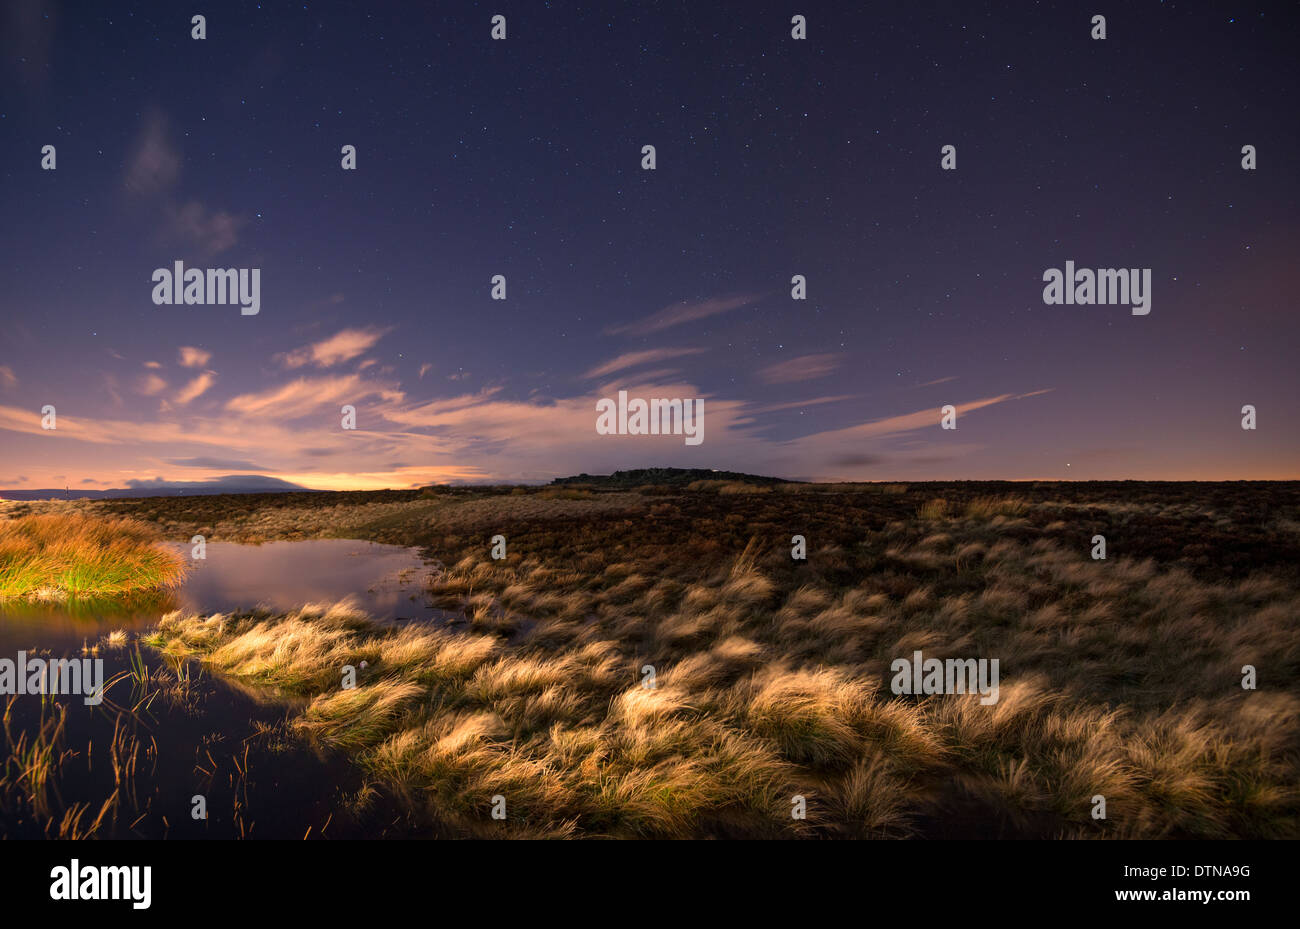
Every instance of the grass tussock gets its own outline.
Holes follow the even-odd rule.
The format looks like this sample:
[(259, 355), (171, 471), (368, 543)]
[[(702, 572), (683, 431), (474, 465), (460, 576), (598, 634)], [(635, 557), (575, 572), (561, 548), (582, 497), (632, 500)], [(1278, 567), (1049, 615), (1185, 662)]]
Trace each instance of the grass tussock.
[[(596, 576), (529, 559), (513, 567), (466, 558), (435, 582), (444, 595), (469, 595), (498, 618), (487, 632), (373, 624), (348, 606), (310, 607), (281, 616), (168, 616), (151, 642), (171, 655), (198, 657), (218, 671), (310, 698), (291, 726), (301, 734), (349, 752), (367, 769), (429, 805), (433, 815), (472, 834), (656, 836), (911, 836), (921, 823), (970, 807), (1026, 833), (1147, 837), (1294, 836), (1299, 808), (1296, 789), (1300, 696), (1243, 692), (1233, 674), (1255, 649), (1294, 664), (1300, 651), (1287, 623), (1300, 601), (1288, 588), (1259, 581), (1221, 588), (1131, 562), (1098, 563), (1053, 545), (979, 542), (986, 522), (956, 521), (941, 537), (917, 532), (890, 548), (877, 579), (839, 590), (815, 582), (784, 592), (754, 543), (723, 569), (692, 584), (657, 581), (620, 561)], [(983, 706), (976, 695), (895, 696), (888, 687), (890, 660), (919, 648), (931, 654), (998, 657), (1004, 673), (998, 703)], [(487, 814), (494, 796), (505, 796), (510, 818), (497, 824)], [(1107, 797), (1108, 819), (1091, 819), (1091, 798)], [(340, 686), (344, 666), (360, 669), (353, 689)], [(807, 818), (790, 816), (796, 797), (806, 798)], [(935, 577), (966, 578), (960, 594)]]
[(918, 510), (918, 517), (923, 520), (936, 520), (943, 519), (948, 513), (948, 504), (946, 500), (942, 498), (937, 498), (925, 502)]
[(1018, 516), (1024, 514), (1028, 508), (1028, 503), (1023, 499), (1015, 496), (1001, 497), (986, 496), (976, 498), (966, 503), (965, 514), (967, 518), (989, 518), (995, 516)]
[[(148, 641), (169, 656), (197, 658), (220, 672), (311, 698), (291, 725), (299, 734), (352, 753), (364, 767), (431, 805), (434, 815), (475, 834), (657, 836), (802, 834), (817, 821), (791, 818), (792, 800), (796, 795), (825, 797), (813, 810), (837, 804), (874, 810), (869, 834), (903, 834), (907, 819), (895, 798), (909, 795), (907, 767), (941, 752), (922, 735), (905, 731), (919, 721), (895, 700), (880, 697), (876, 685), (834, 672), (763, 666), (763, 647), (739, 636), (726, 636), (706, 651), (663, 665), (653, 687), (645, 686), (644, 667), (608, 638), (577, 634), (563, 647), (510, 647), (498, 637), (423, 626), (388, 627), (370, 623), (346, 605), (307, 607), (286, 615), (167, 616)], [(710, 616), (732, 603), (740, 616), (771, 593), (746, 557), (718, 580), (722, 599), (701, 607)], [(859, 760), (875, 745), (896, 747), (907, 760), (863, 767)], [(495, 825), (486, 813), (495, 795), (507, 798), (510, 825)], [(347, 667), (356, 671), (355, 687), (344, 687), (342, 675)], [(823, 785), (849, 777), (840, 794)]]
[(178, 586), (185, 572), (182, 557), (160, 547), (158, 530), (136, 520), (121, 518), (101, 519), (74, 512), (66, 514), (36, 514), (0, 520), (0, 598), (65, 599), (70, 596), (105, 597)]
[[(1294, 623), (1300, 601), (1300, 485), (1051, 484), (776, 485), (772, 493), (721, 493), (722, 482), (692, 489), (664, 485), (649, 495), (593, 489), (591, 499), (565, 500), (487, 489), (403, 498), (374, 494), (314, 496), (319, 514), (293, 498), (112, 502), (113, 509), (187, 532), (208, 525), (282, 537), (305, 531), (424, 546), (439, 563), (427, 594), (466, 621), (452, 626), (383, 627), (347, 608), (313, 607), (280, 616), (169, 617), (154, 643), (203, 661), (247, 686), (298, 694), (289, 724), (300, 737), (339, 747), (372, 776), (404, 789), (411, 804), (466, 834), (524, 836), (984, 836), (1295, 838), (1300, 831), (1300, 643)], [(894, 695), (889, 663), (918, 649), (928, 657), (998, 659), (1001, 696), (990, 706), (973, 695)], [(499, 531), (511, 539), (508, 558), (491, 561), (484, 541)], [(1089, 557), (1094, 534), (1107, 536), (1108, 559)], [(807, 538), (807, 559), (790, 557), (795, 533)], [(492, 797), (505, 797), (507, 819), (490, 818)], [(1246, 664), (1258, 670), (1255, 690), (1241, 686)], [(341, 687), (345, 664), (356, 669), (356, 689)], [(1106, 819), (1091, 818), (1097, 794), (1106, 797)], [(807, 818), (791, 816), (802, 797)]]

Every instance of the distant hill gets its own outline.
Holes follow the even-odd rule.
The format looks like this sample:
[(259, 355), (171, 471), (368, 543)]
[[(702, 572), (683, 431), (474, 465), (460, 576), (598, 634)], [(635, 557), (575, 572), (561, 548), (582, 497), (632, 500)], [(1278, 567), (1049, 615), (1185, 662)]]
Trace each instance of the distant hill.
[(634, 487), (650, 485), (686, 485), (698, 480), (714, 480), (733, 481), (764, 485), (788, 483), (801, 483), (780, 478), (748, 474), (739, 472), (694, 468), (648, 468), (617, 471), (609, 475), (592, 475), (584, 473), (578, 475), (554, 479), (551, 483), (555, 485), (580, 484), (604, 487)]
[(148, 482), (132, 482), (130, 487), (101, 490), (42, 489), (28, 490), (0, 490), (0, 499), (24, 501), (52, 499), (108, 499), (164, 496), (262, 493), (279, 493), (293, 491), (310, 491), (310, 489), (276, 478), (257, 475), (230, 475), (206, 481)]

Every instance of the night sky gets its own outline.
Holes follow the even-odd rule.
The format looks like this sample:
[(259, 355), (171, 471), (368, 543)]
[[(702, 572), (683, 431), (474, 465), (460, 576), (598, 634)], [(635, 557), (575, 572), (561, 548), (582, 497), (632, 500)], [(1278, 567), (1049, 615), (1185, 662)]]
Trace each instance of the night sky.
[[(252, 473), (321, 489), (404, 487), (447, 481), (526, 481), (647, 466), (707, 467), (813, 479), (1297, 479), (1297, 118), (1296, 5), (1212, 3), (564, 3), (9, 3), (0, 22), (0, 488), (104, 488), (205, 481)], [(596, 401), (616, 394), (704, 399), (704, 441), (596, 434)], [(1127, 305), (1045, 306), (1043, 273), (1070, 260), (1085, 268), (1151, 268), (1151, 314), (1134, 316)], [(245, 317), (236, 305), (154, 305), (152, 273), (179, 260), (194, 268), (260, 268), (261, 312)], [(958, 408), (957, 430), (940, 429), (942, 405)], [(941, 146), (956, 146), (957, 170), (941, 170)], [(791, 39), (793, 14), (807, 16), (807, 40)], [(490, 18), (506, 16), (507, 40), (492, 41)], [(191, 39), (193, 13), (206, 15), (207, 39)], [(793, 275), (807, 277), (807, 300), (791, 300)], [(1258, 429), (1240, 428), (1244, 404), (1257, 407)], [(657, 169), (642, 170), (642, 145), (656, 146)], [(490, 299), (495, 274), (506, 276), (507, 300)], [(342, 170), (342, 146), (355, 145), (357, 170)], [(1245, 144), (1257, 147), (1258, 169), (1240, 167)], [(342, 405), (356, 407), (357, 429), (341, 428)], [(1106, 15), (1107, 39), (1089, 37), (1096, 14)], [(41, 170), (44, 145), (56, 146), (56, 170)], [(56, 406), (57, 429), (42, 429), (44, 405)]]

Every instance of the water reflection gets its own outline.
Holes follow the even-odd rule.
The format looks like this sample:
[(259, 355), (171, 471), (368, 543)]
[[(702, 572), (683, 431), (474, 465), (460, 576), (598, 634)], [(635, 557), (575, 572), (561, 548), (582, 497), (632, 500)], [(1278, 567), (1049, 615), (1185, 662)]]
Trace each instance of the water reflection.
[[(428, 606), (422, 590), (429, 571), (415, 549), (346, 540), (314, 540), (253, 545), (208, 542), (205, 561), (193, 561), (184, 585), (177, 590), (108, 601), (76, 598), (60, 603), (0, 602), (0, 657), (16, 658), (18, 651), (71, 658), (92, 655), (103, 660), (105, 679), (123, 673), (103, 707), (87, 707), (79, 695), (44, 700), (38, 695), (0, 696), (5, 723), (0, 755), (14, 759), (44, 731), (51, 733), (61, 760), (49, 811), (36, 810), (29, 780), (17, 775), (0, 780), (0, 838), (57, 836), (60, 817), (85, 806), (85, 825), (106, 809), (97, 835), (117, 837), (302, 837), (309, 828), (317, 835), (409, 834), (411, 827), (400, 808), (389, 807), (380, 823), (373, 811), (362, 819), (348, 814), (346, 792), (361, 788), (357, 772), (342, 759), (278, 734), (289, 704), (205, 674), (194, 665), (171, 667), (136, 639), (168, 611), (178, 609), (210, 613), (262, 607), (281, 612), (312, 602), (332, 602), (349, 597), (379, 621), (447, 620), (452, 615)], [(196, 821), (189, 813), (196, 793), (206, 797), (210, 818)], [(108, 647), (103, 638), (114, 629), (130, 633), (127, 647)], [(144, 669), (143, 685), (129, 676)], [(188, 560), (191, 546), (175, 546)]]
[(182, 608), (205, 612), (220, 612), (264, 606), (274, 611), (291, 610), (305, 603), (335, 601), (351, 595), (362, 609), (378, 619), (431, 619), (443, 614), (428, 606), (421, 592), (430, 571), (416, 549), (351, 540), (272, 541), (258, 546), (224, 542), (208, 542), (204, 561), (190, 559), (190, 546), (176, 546), (192, 567), (176, 598)]

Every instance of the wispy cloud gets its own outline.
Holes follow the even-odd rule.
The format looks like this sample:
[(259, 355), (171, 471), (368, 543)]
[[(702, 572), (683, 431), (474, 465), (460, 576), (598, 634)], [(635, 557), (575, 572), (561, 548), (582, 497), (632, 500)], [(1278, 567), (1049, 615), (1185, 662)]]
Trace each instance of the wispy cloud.
[(166, 225), (163, 238), (171, 242), (182, 242), (199, 249), (206, 256), (219, 255), (239, 242), (239, 231), (246, 220), (222, 209), (210, 211), (196, 199), (180, 206), (170, 204), (165, 208)]
[(328, 338), (278, 356), (278, 360), (288, 368), (295, 369), (309, 364), (320, 367), (329, 367), (354, 359), (367, 351), (389, 332), (392, 328), (354, 328), (343, 330)]
[[(178, 363), (190, 380), (164, 379), (157, 367), (135, 368), (131, 388), (156, 397), (157, 414), (140, 413), (140, 404), (121, 404), (121, 412), (141, 419), (114, 418), (83, 407), (59, 408), (58, 430), (42, 430), (38, 412), (27, 404), (0, 406), (0, 430), (18, 434), (4, 448), (41, 443), (47, 486), (63, 486), (54, 479), (94, 461), (97, 484), (122, 487), (124, 481), (159, 481), (165, 477), (203, 480), (241, 471), (270, 474), (308, 487), (353, 489), (416, 485), (436, 480), (538, 480), (583, 470), (594, 473), (635, 466), (651, 459), (666, 465), (740, 468), (787, 476), (874, 472), (882, 465), (924, 468), (940, 454), (957, 461), (974, 452), (938, 434), (939, 410), (935, 407), (861, 421), (860, 404), (837, 404), (854, 396), (825, 392), (800, 400), (782, 396), (767, 404), (707, 392), (672, 368), (672, 360), (704, 354), (705, 348), (679, 345), (623, 352), (584, 371), (575, 396), (555, 396), (499, 383), (460, 396), (439, 396), (447, 381), (425, 377), (429, 393), (409, 399), (394, 369), (382, 361), (365, 371), (356, 364), (390, 329), (348, 328), (274, 359), (270, 382), (237, 380), (243, 392), (210, 400), (218, 381), (209, 350), (190, 345), (176, 347)], [(598, 402), (613, 377), (635, 397), (693, 397), (705, 401), (708, 436), (703, 451), (671, 436), (604, 436), (595, 431)], [(819, 377), (843, 363), (838, 355), (803, 355), (763, 369), (760, 376), (777, 385)], [(1032, 394), (1003, 394), (958, 404), (961, 415)], [(357, 406), (360, 429), (343, 431), (337, 417), (344, 403)], [(104, 394), (112, 399), (112, 377), (104, 373)], [(694, 309), (696, 319), (722, 310)]]
[(843, 356), (834, 353), (804, 355), (771, 365), (761, 369), (757, 373), (759, 378), (769, 384), (792, 383), (805, 381), (827, 376), (839, 367)]
[[(888, 437), (924, 429), (939, 429), (942, 407), (935, 406), (905, 414), (882, 418), (843, 428), (816, 433), (792, 441), (802, 445), (806, 443), (816, 443), (829, 444), (836, 440), (852, 443), (870, 439)], [(1009, 401), (1029, 398), (1050, 392), (1051, 388), (1020, 394), (1003, 394), (971, 401), (953, 404), (960, 417), (979, 410)]]
[(216, 380), (216, 371), (205, 371), (193, 379), (181, 389), (174, 399), (177, 404), (186, 405), (206, 392)]
[(791, 409), (799, 409), (839, 402), (857, 398), (853, 394), (842, 394), (810, 398), (805, 400), (797, 400), (772, 404), (746, 405), (746, 413), (753, 415), (781, 411)]
[(603, 377), (616, 372), (630, 369), (645, 364), (657, 363), (674, 358), (704, 353), (707, 349), (678, 347), (679, 348), (660, 348), (622, 354), (589, 370), (581, 376), (584, 380)]
[(173, 192), (181, 174), (182, 156), (170, 140), (166, 117), (157, 109), (147, 114), (127, 162), (123, 185), (128, 192), (161, 212), (157, 233), (160, 240), (168, 244), (182, 243), (195, 248), (206, 256), (216, 255), (229, 249), (237, 243), (239, 229), (246, 223), (245, 219), (223, 210), (210, 209), (195, 199), (180, 203)]
[(140, 393), (149, 396), (154, 396), (159, 394), (167, 388), (168, 384), (163, 378), (155, 374), (148, 374), (141, 378), (138, 389)]
[(198, 201), (190, 201), (182, 205), (167, 205), (165, 213), (168, 226), (164, 235), (168, 240), (185, 242), (197, 248), (206, 256), (216, 255), (229, 249), (237, 243), (239, 231), (247, 220), (222, 210), (211, 211)]
[(356, 404), (362, 399), (379, 393), (394, 399), (400, 398), (402, 394), (389, 391), (377, 382), (364, 381), (356, 375), (343, 375), (306, 378), (300, 378), (290, 383), (263, 391), (242, 394), (231, 399), (226, 403), (226, 409), (232, 412), (254, 415), (270, 414), (283, 420), (289, 420), (344, 403)]
[(128, 159), (124, 185), (129, 192), (141, 196), (152, 196), (163, 193), (172, 187), (179, 176), (181, 161), (180, 153), (169, 143), (166, 120), (162, 113), (155, 110), (147, 115), (140, 135), (135, 144), (133, 153)]
[(15, 388), (18, 384), (18, 380), (12, 369), (7, 366), (0, 366), (0, 387), (7, 390)]
[(179, 350), (179, 362), (183, 367), (198, 368), (203, 367), (208, 364), (211, 358), (211, 352), (199, 348), (188, 346), (182, 346)]
[[(42, 431), (39, 416), (31, 409), (0, 406), (0, 429), (51, 442), (51, 460), (86, 461), (88, 443), (94, 443), (101, 485), (120, 486), (126, 479), (155, 479), (168, 464), (204, 478), (241, 470), (264, 472), (308, 487), (346, 489), (413, 486), (438, 480), (533, 480), (585, 470), (594, 473), (635, 466), (649, 456), (668, 465), (745, 468), (783, 476), (866, 477), (886, 463), (905, 470), (965, 458), (980, 448), (939, 436), (939, 409), (934, 407), (779, 439), (768, 434), (772, 422), (758, 417), (796, 404), (763, 407), (702, 392), (690, 383), (639, 378), (626, 385), (632, 396), (704, 397), (707, 411), (706, 452), (666, 436), (602, 436), (595, 432), (597, 390), (570, 397), (507, 399), (499, 386), (459, 396), (410, 403), (399, 389), (354, 375), (305, 378), (265, 391), (240, 395), (223, 405), (219, 414), (178, 414), (179, 419), (132, 421), (60, 415), (58, 431)], [(347, 434), (337, 426), (339, 403), (357, 403), (363, 428)], [(962, 416), (997, 404), (1036, 395), (1004, 394), (956, 404)], [(810, 409), (843, 397), (814, 397), (799, 404)]]
[(754, 303), (763, 295), (753, 294), (707, 300), (692, 303), (684, 302), (672, 304), (649, 316), (633, 323), (606, 328), (606, 334), (629, 335), (646, 335), (683, 324), (697, 321)]

